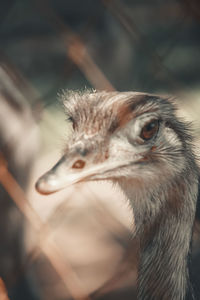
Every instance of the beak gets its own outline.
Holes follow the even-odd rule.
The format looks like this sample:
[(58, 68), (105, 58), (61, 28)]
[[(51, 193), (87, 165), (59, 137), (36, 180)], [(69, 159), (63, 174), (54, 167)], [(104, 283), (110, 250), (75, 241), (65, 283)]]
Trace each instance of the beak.
[(74, 169), (70, 167), (69, 166), (69, 162), (66, 156), (63, 156), (55, 165), (55, 166), (38, 179), (35, 186), (37, 191), (42, 194), (43, 194), (47, 195), (58, 191), (66, 187), (75, 183), (77, 183), (83, 180), (86, 174), (84, 176), (84, 171), (82, 172), (78, 169)]
[(94, 179), (94, 176), (97, 174), (101, 176), (108, 168), (108, 166), (105, 161), (105, 163), (92, 163), (88, 166), (84, 164), (81, 168), (73, 168), (71, 163), (73, 163), (71, 159), (64, 155), (56, 164), (55, 166), (42, 176), (38, 180), (35, 185), (36, 189), (39, 193), (47, 195), (58, 191), (66, 187), (79, 182), (86, 181)]
[(100, 163), (95, 163), (93, 162), (88, 164), (84, 164), (81, 168), (73, 168), (73, 161), (71, 158), (64, 155), (56, 164), (56, 165), (41, 177), (40, 177), (36, 183), (36, 190), (40, 193), (46, 195), (56, 192), (65, 188), (70, 185), (84, 181), (110, 179), (107, 172), (112, 171), (126, 164), (122, 163), (124, 162), (106, 160)]

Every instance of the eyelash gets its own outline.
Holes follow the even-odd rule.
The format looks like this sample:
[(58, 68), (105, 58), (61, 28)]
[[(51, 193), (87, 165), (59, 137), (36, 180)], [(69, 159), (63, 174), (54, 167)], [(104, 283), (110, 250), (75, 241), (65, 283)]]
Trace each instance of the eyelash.
[(74, 117), (69, 116), (67, 119), (67, 121), (71, 122), (72, 124), (73, 129), (75, 129), (76, 125), (75, 126), (75, 122), (73, 118)]

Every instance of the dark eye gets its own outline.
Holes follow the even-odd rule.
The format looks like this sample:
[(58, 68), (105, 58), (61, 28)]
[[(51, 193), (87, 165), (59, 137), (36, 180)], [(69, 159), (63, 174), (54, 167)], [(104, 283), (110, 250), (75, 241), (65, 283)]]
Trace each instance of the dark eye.
[(155, 134), (157, 134), (159, 127), (159, 120), (152, 120), (146, 124), (145, 125), (142, 129), (140, 135), (140, 137), (144, 140), (148, 140), (152, 138)]

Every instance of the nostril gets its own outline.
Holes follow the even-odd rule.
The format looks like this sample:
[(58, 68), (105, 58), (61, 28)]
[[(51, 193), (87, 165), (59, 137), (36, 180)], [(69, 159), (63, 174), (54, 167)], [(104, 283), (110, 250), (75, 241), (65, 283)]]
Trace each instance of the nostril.
[(72, 165), (72, 169), (73, 168), (81, 169), (84, 168), (85, 164), (86, 163), (82, 160), (78, 160)]

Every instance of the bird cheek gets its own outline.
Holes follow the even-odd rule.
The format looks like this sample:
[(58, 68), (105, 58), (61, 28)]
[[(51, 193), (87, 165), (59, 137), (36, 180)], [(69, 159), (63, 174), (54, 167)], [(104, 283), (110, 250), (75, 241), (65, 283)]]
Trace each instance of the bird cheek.
[(146, 162), (150, 159), (146, 156), (143, 156), (142, 158), (137, 161), (139, 162)]

